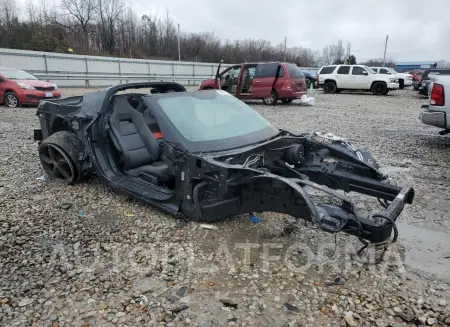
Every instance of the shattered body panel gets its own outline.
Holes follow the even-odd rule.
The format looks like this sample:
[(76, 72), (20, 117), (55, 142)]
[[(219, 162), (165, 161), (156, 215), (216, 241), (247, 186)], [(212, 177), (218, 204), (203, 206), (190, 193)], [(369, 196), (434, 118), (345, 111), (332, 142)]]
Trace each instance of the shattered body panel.
[[(174, 130), (170, 120), (156, 107), (152, 109), (165, 138), (161, 145), (161, 156), (174, 178), (173, 187), (169, 188), (153, 184), (147, 181), (124, 174), (115, 162), (106, 133), (107, 119), (111, 113), (110, 101), (115, 92), (129, 88), (139, 88), (150, 87), (185, 92), (184, 88), (177, 83), (141, 83), (116, 86), (99, 92), (90, 93), (84, 96), (41, 103), (38, 110), (42, 130), (35, 132), (35, 139), (41, 140), (61, 129), (74, 133), (84, 146), (84, 152), (79, 154), (79, 163), (86, 174), (95, 174), (107, 185), (123, 193), (152, 205), (168, 213), (191, 220), (215, 221), (238, 214), (269, 211), (282, 213), (312, 222), (329, 233), (345, 232), (354, 235), (364, 242), (379, 243), (388, 242), (394, 229), (394, 239), (397, 233), (395, 222), (405, 205), (413, 203), (414, 191), (411, 187), (400, 188), (387, 182), (387, 177), (378, 170), (379, 166), (370, 153), (335, 135), (319, 133), (310, 134), (298, 134), (280, 130), (273, 137), (228, 150), (206, 151), (189, 151)], [(350, 200), (340, 191), (361, 193), (378, 199), (383, 206), (383, 210), (374, 214), (358, 213)], [(310, 190), (324, 194), (334, 199), (333, 203), (321, 203), (314, 200)], [(150, 107), (153, 95), (146, 95), (145, 101)]]

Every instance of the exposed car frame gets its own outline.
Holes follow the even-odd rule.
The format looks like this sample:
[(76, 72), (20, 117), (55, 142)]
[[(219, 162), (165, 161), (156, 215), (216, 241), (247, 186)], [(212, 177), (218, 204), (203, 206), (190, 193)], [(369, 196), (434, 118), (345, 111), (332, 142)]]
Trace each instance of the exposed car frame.
[[(54, 101), (42, 101), (37, 110), (41, 128), (34, 131), (34, 139), (39, 141), (40, 158), (46, 172), (53, 178), (69, 184), (82, 180), (85, 176), (96, 175), (106, 185), (124, 194), (147, 203), (175, 216), (192, 220), (215, 221), (240, 214), (268, 211), (278, 212), (311, 221), (327, 232), (334, 233), (342, 231), (357, 236), (363, 243), (383, 243), (388, 242), (394, 230), (394, 242), (398, 233), (394, 223), (405, 205), (413, 203), (414, 191), (410, 186), (402, 188), (387, 182), (387, 177), (378, 170), (379, 166), (370, 153), (335, 135), (322, 133), (302, 134), (276, 129), (278, 134), (259, 142), (249, 142), (242, 146), (216, 151), (189, 151), (171, 122), (158, 107), (150, 105), (155, 99), (173, 96), (158, 93), (186, 92), (185, 88), (177, 83), (153, 82), (117, 85), (101, 91), (88, 93), (83, 96), (67, 98)], [(153, 93), (142, 98), (156, 119), (164, 136), (161, 146), (161, 157), (173, 176), (173, 184), (169, 187), (146, 178), (126, 175), (118, 165), (107, 130), (111, 128), (109, 121), (113, 113), (112, 102), (120, 90), (151, 88)], [(379, 199), (384, 210), (373, 214), (359, 213), (347, 196), (335, 190), (360, 193)], [(340, 203), (314, 202), (314, 191), (331, 197)], [(224, 91), (210, 90), (191, 92), (213, 97)], [(64, 175), (59, 172), (59, 159), (67, 170)], [(51, 148), (57, 159), (50, 158), (44, 153)], [(48, 161), (54, 162), (54, 166), (49, 166)]]

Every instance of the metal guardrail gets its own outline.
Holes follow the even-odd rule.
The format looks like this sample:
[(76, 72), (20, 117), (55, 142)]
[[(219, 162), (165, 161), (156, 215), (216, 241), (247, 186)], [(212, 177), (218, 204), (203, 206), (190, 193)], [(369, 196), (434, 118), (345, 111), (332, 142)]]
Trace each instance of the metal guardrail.
[(207, 79), (213, 78), (213, 76), (206, 75), (204, 76), (197, 76), (163, 75), (133, 75), (99, 74), (74, 74), (42, 73), (32, 73), (37, 77), (44, 80), (84, 80), (87, 86), (89, 86), (89, 80), (114, 80), (127, 83), (131, 80), (132, 81), (180, 81), (187, 82), (188, 86), (191, 82), (200, 82)]

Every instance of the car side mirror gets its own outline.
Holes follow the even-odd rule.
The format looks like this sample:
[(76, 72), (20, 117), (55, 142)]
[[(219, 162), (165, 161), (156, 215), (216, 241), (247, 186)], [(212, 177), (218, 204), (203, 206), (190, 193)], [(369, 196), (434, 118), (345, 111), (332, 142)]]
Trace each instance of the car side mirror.
[(364, 75), (368, 75), (368, 72), (364, 70), (365, 71), (362, 71), (363, 76)]

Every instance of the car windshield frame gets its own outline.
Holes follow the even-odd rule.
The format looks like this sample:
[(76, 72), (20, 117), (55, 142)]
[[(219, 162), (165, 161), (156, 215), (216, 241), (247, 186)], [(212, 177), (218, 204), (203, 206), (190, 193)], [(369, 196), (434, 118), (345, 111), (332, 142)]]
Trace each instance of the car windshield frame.
[[(227, 92), (222, 90), (202, 90), (204, 91), (181, 92), (175, 92), (145, 96), (144, 100), (154, 113), (158, 121), (164, 120), (169, 126), (163, 123), (160, 127), (166, 141), (170, 143), (180, 143), (188, 151), (193, 153), (200, 152), (204, 153), (225, 151), (248, 146), (263, 142), (278, 135), (280, 131), (261, 115), (248, 105)], [(227, 120), (223, 124), (216, 123), (216, 113), (222, 114)], [(204, 121), (211, 124), (211, 120), (207, 121), (206, 115), (197, 116), (201, 114), (213, 115), (214, 119), (213, 126), (207, 126)], [(183, 109), (174, 106), (185, 106), (185, 110), (189, 110), (180, 115), (175, 113)], [(228, 105), (230, 112), (228, 116), (224, 110)], [(198, 135), (192, 136), (186, 134), (190, 132)], [(229, 132), (231, 128), (235, 130), (235, 134)], [(248, 133), (244, 133), (245, 128), (249, 128)], [(209, 101), (204, 103), (205, 108), (200, 101)], [(203, 118), (194, 119), (195, 116)], [(222, 108), (221, 112), (216, 108)], [(183, 119), (187, 116), (191, 119)], [(213, 108), (208, 109), (211, 105)], [(214, 104), (218, 105), (214, 108)]]
[[(0, 69), (0, 74), (5, 78), (9, 80), (39, 80), (37, 77), (25, 71), (17, 69)], [(12, 72), (13, 73), (18, 73), (18, 75), (14, 75), (8, 74)], [(31, 78), (24, 78), (26, 77), (33, 77)], [(23, 74), (21, 77), (20, 74)]]

